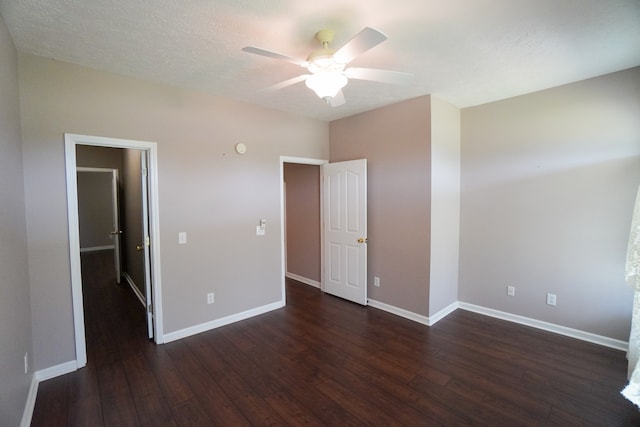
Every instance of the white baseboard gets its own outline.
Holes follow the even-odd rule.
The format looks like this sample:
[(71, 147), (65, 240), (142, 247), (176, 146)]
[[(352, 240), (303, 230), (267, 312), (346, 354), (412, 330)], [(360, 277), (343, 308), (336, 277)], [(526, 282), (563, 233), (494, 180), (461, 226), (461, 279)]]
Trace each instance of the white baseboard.
[(73, 360), (41, 370), (36, 371), (34, 375), (35, 379), (39, 382), (43, 381), (63, 375), (78, 370), (77, 361)]
[(321, 286), (320, 282), (300, 276), (296, 274), (287, 272), (285, 275), (285, 277), (289, 278), (308, 285), (318, 288), (322, 287)]
[(452, 303), (438, 312), (433, 315), (428, 317), (429, 321), (429, 326), (433, 326), (435, 324), (440, 320), (444, 318), (459, 308), (459, 302), (457, 301)]
[(80, 248), (80, 252), (82, 253), (85, 252), (89, 252), (107, 250), (113, 250), (115, 246), (111, 245), (106, 245), (108, 246), (102, 246), (90, 247)]
[(259, 307), (219, 319), (204, 323), (180, 330), (163, 335), (163, 342), (167, 343), (220, 327), (243, 320), (284, 307), (284, 301), (279, 301), (274, 303)]
[(623, 341), (567, 327), (546, 322), (492, 309), (467, 303), (459, 302), (459, 307), (465, 310), (508, 321), (532, 327), (554, 333), (570, 337), (615, 349), (624, 351), (628, 351), (628, 342)]
[(430, 321), (429, 317), (417, 314), (410, 311), (371, 299), (368, 299), (368, 305), (374, 308), (382, 310), (393, 314), (428, 326), (430, 325)]
[(125, 272), (123, 272), (122, 275), (125, 279), (132, 290), (139, 300), (143, 306), (144, 307), (146, 308), (146, 298), (135, 284), (135, 283), (131, 277)]
[(627, 351), (628, 347), (628, 342), (623, 341), (587, 332), (530, 318), (458, 301), (451, 304), (432, 316), (424, 316), (384, 303), (369, 298), (368, 302), (370, 306), (428, 326), (432, 326), (437, 322), (447, 316), (458, 308), (484, 315), (528, 326), (588, 342), (623, 351)]
[(39, 381), (36, 378), (34, 373), (32, 377), (30, 386), (21, 422), (19, 427), (30, 427), (32, 418), (36, 400)]
[(19, 427), (30, 427), (36, 400), (39, 382), (54, 378), (77, 370), (77, 362), (73, 360), (41, 370), (36, 371), (32, 376), (31, 384), (29, 390), (21, 422)]

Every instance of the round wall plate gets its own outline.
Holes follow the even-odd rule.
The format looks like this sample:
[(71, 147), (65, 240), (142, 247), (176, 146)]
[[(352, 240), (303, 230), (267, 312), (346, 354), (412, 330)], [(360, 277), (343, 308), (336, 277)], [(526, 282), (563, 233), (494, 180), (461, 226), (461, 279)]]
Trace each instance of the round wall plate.
[(238, 154), (243, 154), (246, 152), (246, 148), (245, 144), (241, 143), (237, 143), (239, 144), (236, 144), (235, 149)]

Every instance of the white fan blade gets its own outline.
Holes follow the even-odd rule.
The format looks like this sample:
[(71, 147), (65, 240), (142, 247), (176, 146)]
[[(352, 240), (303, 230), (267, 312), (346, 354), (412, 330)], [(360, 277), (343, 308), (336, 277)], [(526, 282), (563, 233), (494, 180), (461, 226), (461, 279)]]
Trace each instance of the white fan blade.
[(367, 68), (351, 67), (345, 70), (345, 75), (349, 78), (387, 83), (399, 85), (405, 85), (411, 83), (413, 79), (413, 74), (409, 73)]
[(281, 60), (292, 63), (298, 65), (302, 67), (306, 67), (309, 65), (307, 61), (301, 60), (296, 58), (273, 52), (262, 49), (257, 47), (252, 46), (248, 46), (241, 49), (245, 52), (251, 53), (267, 57), (274, 59)]
[(328, 102), (331, 107), (337, 107), (342, 105), (346, 103), (345, 98), (342, 90), (339, 90), (337, 94), (332, 98), (328, 98)]
[(311, 75), (304, 74), (281, 82), (265, 88), (260, 90), (262, 92), (272, 92), (294, 84), (298, 83), (307, 79)]
[(350, 62), (358, 56), (371, 49), (387, 39), (386, 35), (379, 31), (370, 27), (366, 27), (343, 46), (334, 53), (333, 57), (336, 62), (346, 64)]

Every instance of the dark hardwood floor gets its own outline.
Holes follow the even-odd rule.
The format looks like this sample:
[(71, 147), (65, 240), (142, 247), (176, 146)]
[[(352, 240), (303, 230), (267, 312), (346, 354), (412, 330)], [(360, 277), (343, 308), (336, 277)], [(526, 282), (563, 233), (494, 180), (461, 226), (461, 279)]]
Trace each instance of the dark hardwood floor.
[(640, 425), (640, 412), (619, 394), (626, 381), (626, 358), (622, 352), (459, 310), (430, 328), (372, 308), (366, 308), (323, 294), (313, 287), (287, 280), (287, 306), (283, 309), (158, 347), (146, 339), (143, 308), (126, 286), (118, 286), (107, 278), (111, 259), (95, 254), (82, 254), (88, 354), (88, 364), (84, 369), (40, 383), (31, 426), (229, 426), (368, 425), (427, 426), (486, 425), (490, 426), (551, 425), (623, 426)]

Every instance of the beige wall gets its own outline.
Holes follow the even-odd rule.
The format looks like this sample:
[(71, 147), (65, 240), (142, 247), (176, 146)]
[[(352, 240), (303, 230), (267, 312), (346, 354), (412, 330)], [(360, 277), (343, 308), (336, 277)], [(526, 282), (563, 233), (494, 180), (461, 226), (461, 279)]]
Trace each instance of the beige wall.
[(106, 168), (113, 169), (117, 169), (120, 177), (122, 176), (123, 170), (123, 154), (124, 150), (119, 148), (114, 148), (83, 145), (78, 145), (76, 148), (76, 164), (80, 167)]
[[(462, 110), (462, 184), (459, 300), (626, 341), (631, 317), (632, 291), (624, 282), (624, 262), (634, 198), (640, 181), (640, 67), (548, 90)], [(545, 305), (546, 292), (557, 294), (557, 307)], [(506, 285), (516, 286), (516, 297), (506, 297)]]
[(433, 316), (458, 300), (459, 239), (460, 205), (460, 111), (457, 107), (431, 96), (431, 240), (430, 282), (429, 289), (429, 315)]
[[(90, 238), (86, 235), (83, 229), (83, 222), (88, 225), (93, 223), (91, 215), (102, 216), (102, 223), (107, 224), (108, 232), (112, 231), (113, 227), (113, 220), (111, 210), (105, 208), (111, 206), (111, 193), (109, 192), (108, 196), (102, 195), (102, 203), (108, 202), (108, 205), (102, 207), (102, 212), (93, 212), (92, 203), (92, 197), (100, 197), (91, 192), (91, 188), (92, 184), (88, 181), (83, 183), (80, 179), (81, 174), (78, 174), (78, 207), (80, 235), (80, 248), (108, 245), (112, 245), (113, 241), (108, 234), (106, 236), (101, 233), (97, 236)], [(116, 169), (118, 172), (118, 178), (119, 194), (122, 194), (123, 182), (123, 154), (124, 150), (117, 148), (112, 148), (82, 145), (76, 146), (76, 166), (81, 167)], [(98, 234), (98, 230), (91, 230), (91, 234)], [(83, 218), (83, 214), (90, 214), (88, 218)], [(87, 176), (92, 175), (89, 173), (83, 173), (82, 175)], [(90, 187), (83, 190), (82, 185)], [(88, 179), (101, 179), (93, 177)], [(89, 204), (89, 206), (83, 206), (83, 204)], [(103, 198), (108, 197), (108, 200)]]
[[(429, 309), (430, 209), (430, 97), (424, 96), (335, 121), (330, 123), (330, 158), (331, 162), (366, 158), (368, 162), (368, 293), (369, 298), (425, 316)], [(374, 276), (381, 277), (381, 287), (373, 287)]]
[[(328, 129), (325, 123), (186, 90), (115, 75), (28, 55), (19, 55), (20, 90), (23, 137), (27, 225), (30, 231), (29, 247), (36, 369), (44, 368), (75, 359), (68, 248), (63, 138), (64, 132), (158, 142), (159, 209), (161, 241), (164, 332), (168, 333), (276, 302), (281, 299), (280, 182), (280, 156), (328, 158)], [(262, 217), (267, 220), (267, 235), (262, 237), (255, 236), (255, 227)], [(249, 149), (245, 155), (237, 155), (232, 148), (238, 142), (244, 142)], [(188, 245), (177, 245), (179, 231), (188, 232)], [(206, 305), (207, 292), (215, 292), (216, 304)]]
[(320, 240), (320, 167), (316, 165), (284, 163), (284, 178), (286, 189), (286, 218), (287, 272), (319, 283), (321, 279), (320, 252), (321, 247)]
[(29, 362), (32, 366), (32, 332), (30, 295), (28, 275), (27, 232), (25, 221), (25, 211), (18, 90), (17, 59), (15, 48), (3, 20), (0, 16), (0, 226), (0, 426), (16, 426), (20, 424), (33, 371), (30, 367), (28, 374), (24, 374), (24, 354), (28, 354)]
[(106, 172), (99, 172), (77, 171), (77, 178), (78, 213), (80, 249), (102, 248), (113, 245), (113, 239), (110, 233), (113, 229), (113, 218), (112, 173)]

